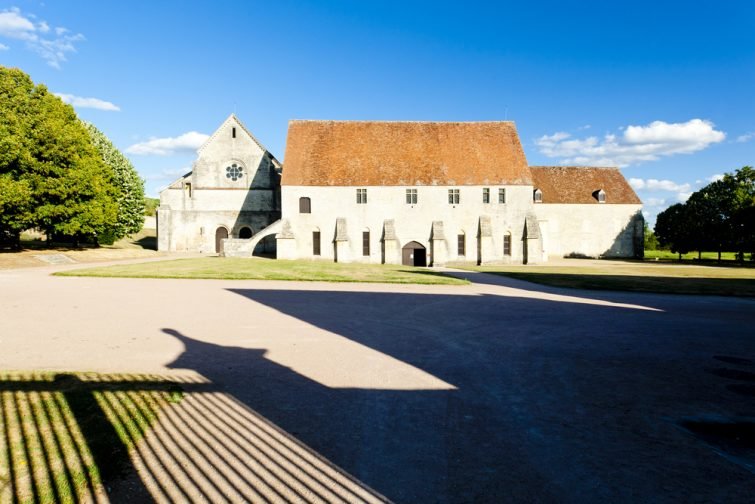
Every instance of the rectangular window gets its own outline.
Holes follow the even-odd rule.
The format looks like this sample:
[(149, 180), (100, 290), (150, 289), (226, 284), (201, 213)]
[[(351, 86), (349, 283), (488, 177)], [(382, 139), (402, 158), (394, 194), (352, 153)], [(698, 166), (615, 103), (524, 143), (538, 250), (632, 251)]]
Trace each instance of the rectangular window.
[(321, 254), (321, 242), (320, 238), (321, 236), (320, 231), (314, 231), (313, 234), (313, 255), (318, 256), (322, 255)]
[(498, 193), (498, 203), (501, 204), (505, 204), (506, 202), (506, 192), (505, 188), (499, 188)]
[(366, 204), (367, 202), (367, 189), (357, 189), (357, 204)]
[(236, 138), (236, 129), (234, 126), (232, 129), (232, 138)]
[(487, 204), (490, 203), (490, 189), (488, 188), (483, 188), (483, 203)]
[(370, 233), (369, 231), (365, 231), (361, 234), (363, 234), (363, 256), (369, 256), (370, 254)]
[(406, 203), (409, 204), (416, 204), (417, 202), (417, 189), (407, 189), (406, 192)]
[(465, 234), (460, 234), (458, 235), (457, 246), (457, 252), (459, 256), (465, 256)]
[(185, 188), (188, 194), (188, 197), (191, 198), (192, 196), (192, 187), (191, 183), (186, 183), (185, 186)]
[(299, 200), (299, 212), (302, 213), (311, 213), (311, 202), (310, 198), (306, 197), (301, 197)]
[(505, 236), (504, 234), (504, 245), (503, 252), (505, 256), (511, 256), (511, 236), (510, 234), (506, 234)]
[(460, 200), (459, 189), (449, 189), (448, 192), (448, 203), (451, 204), (459, 204)]

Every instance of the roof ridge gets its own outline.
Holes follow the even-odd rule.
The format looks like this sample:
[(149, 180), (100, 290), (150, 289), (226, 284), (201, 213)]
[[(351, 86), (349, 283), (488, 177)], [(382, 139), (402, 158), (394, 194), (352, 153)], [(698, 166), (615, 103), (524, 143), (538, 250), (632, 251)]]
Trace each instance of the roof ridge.
[(619, 171), (622, 170), (618, 167), (612, 166), (589, 166), (579, 165), (571, 166), (549, 165), (536, 165), (528, 167), (531, 169), (588, 169), (611, 170), (615, 170)]
[(317, 123), (368, 123), (393, 124), (515, 124), (515, 121), (511, 120), (470, 121), (442, 121), (420, 120), (364, 120), (358, 119), (348, 120), (326, 119), (290, 119), (289, 123), (297, 122), (300, 123), (306, 122)]

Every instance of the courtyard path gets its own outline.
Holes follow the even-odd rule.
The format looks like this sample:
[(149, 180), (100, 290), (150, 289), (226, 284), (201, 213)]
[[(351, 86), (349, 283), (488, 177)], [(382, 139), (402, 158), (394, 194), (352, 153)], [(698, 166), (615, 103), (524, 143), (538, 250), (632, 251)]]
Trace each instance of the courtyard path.
[(480, 273), (458, 272), (474, 282), (467, 286), (432, 286), (259, 281), (115, 279), (48, 276), (50, 272), (69, 266), (0, 271), (0, 370), (89, 371), (157, 376), (187, 383), (186, 399), (163, 412), (132, 458), (143, 488), (155, 500), (366, 501), (386, 498), (400, 502), (601, 501), (745, 501), (755, 494), (755, 455), (725, 437), (755, 420), (755, 300), (563, 290)]

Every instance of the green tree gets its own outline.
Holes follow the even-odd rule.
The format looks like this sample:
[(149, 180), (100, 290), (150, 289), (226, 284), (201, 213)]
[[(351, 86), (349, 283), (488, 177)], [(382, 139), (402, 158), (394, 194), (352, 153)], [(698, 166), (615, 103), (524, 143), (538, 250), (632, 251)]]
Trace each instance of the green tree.
[(654, 232), (649, 229), (647, 222), (644, 222), (644, 250), (658, 250), (658, 241), (656, 236)]
[(679, 259), (691, 250), (694, 237), (693, 220), (687, 206), (681, 202), (670, 207), (658, 214), (655, 227), (655, 234), (658, 240), (659, 245), (670, 248), (671, 251), (679, 254)]
[(117, 220), (116, 190), (112, 183), (112, 174), (92, 144), (89, 135), (72, 108), (50, 93), (44, 85), (35, 85), (28, 76), (20, 70), (0, 67), (0, 176), (3, 186), (1, 227), (17, 245), (20, 231), (35, 226), (50, 235), (56, 234), (72, 237), (76, 241), (86, 236), (96, 236), (114, 225)]
[(111, 243), (122, 238), (127, 235), (140, 231), (144, 222), (145, 205), (144, 196), (144, 183), (131, 163), (112, 143), (107, 137), (91, 123), (83, 123), (90, 136), (91, 140), (104, 162), (112, 172), (112, 181), (117, 191), (115, 199), (117, 204), (117, 220), (114, 226), (108, 228), (98, 237), (102, 243)]

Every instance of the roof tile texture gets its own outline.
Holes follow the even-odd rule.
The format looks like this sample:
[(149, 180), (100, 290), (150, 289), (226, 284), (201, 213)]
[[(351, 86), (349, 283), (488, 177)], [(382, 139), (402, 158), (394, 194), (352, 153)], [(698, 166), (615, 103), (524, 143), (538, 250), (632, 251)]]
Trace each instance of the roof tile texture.
[(574, 167), (552, 167), (534, 166), (529, 168), (532, 174), (534, 188), (542, 190), (542, 203), (581, 204), (598, 204), (597, 198), (593, 193), (601, 189), (606, 193), (605, 204), (641, 204), (641, 202), (618, 168)]
[(290, 122), (283, 170), (282, 185), (319, 186), (400, 186), (425, 185), (531, 185), (531, 175), (513, 122), (390, 122), (368, 121), (295, 121)]

